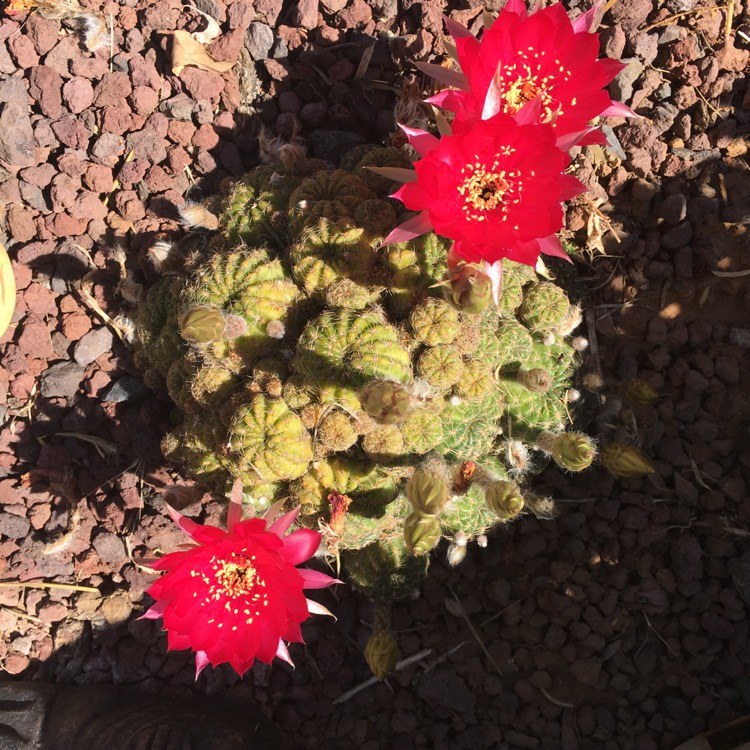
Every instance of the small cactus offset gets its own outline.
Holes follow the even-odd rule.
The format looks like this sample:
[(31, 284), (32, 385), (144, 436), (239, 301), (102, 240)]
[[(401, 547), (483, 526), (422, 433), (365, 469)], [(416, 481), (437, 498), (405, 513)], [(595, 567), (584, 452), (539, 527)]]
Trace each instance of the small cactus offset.
[[(375, 600), (386, 601), (407, 593), (425, 575), (432, 552), (444, 538), (452, 565), (464, 558), (467, 543), (480, 538), (495, 524), (510, 522), (540, 503), (525, 495), (524, 470), (547, 459), (567, 471), (584, 471), (597, 453), (590, 438), (570, 429), (571, 409), (568, 396), (579, 355), (570, 337), (581, 316), (562, 288), (540, 278), (528, 267), (504, 261), (502, 293), (495, 305), (492, 284), (478, 265), (447, 267), (449, 243), (431, 232), (411, 241), (382, 246), (382, 239), (407, 217), (401, 204), (387, 197), (395, 185), (370, 167), (404, 167), (410, 162), (400, 150), (383, 147), (357, 147), (335, 172), (299, 155), (259, 167), (237, 183), (217, 206), (219, 230), (191, 258), (183, 276), (169, 276), (150, 289), (136, 319), (141, 345), (136, 358), (152, 386), (165, 388), (178, 407), (178, 426), (162, 443), (167, 458), (180, 462), (197, 478), (222, 489), (241, 477), (246, 501), (256, 512), (282, 496), (290, 506), (301, 506), (300, 523), (322, 531), (328, 554), (340, 560), (351, 581)], [(371, 660), (384, 675), (394, 666), (397, 650), (379, 630), (368, 648)], [(632, 476), (636, 459), (610, 449), (604, 457), (609, 470)]]

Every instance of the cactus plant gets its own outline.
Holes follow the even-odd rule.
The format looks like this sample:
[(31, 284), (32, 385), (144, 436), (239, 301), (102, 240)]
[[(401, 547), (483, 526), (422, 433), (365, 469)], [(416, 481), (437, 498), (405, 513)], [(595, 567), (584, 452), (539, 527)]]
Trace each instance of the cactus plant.
[(182, 277), (169, 276), (152, 287), (138, 313), (139, 363), (155, 386), (162, 382), (179, 408), (181, 423), (164, 441), (164, 452), (198, 478), (219, 487), (241, 476), (247, 502), (257, 512), (279, 497), (301, 506), (300, 523), (323, 531), (327, 553), (340, 559), (352, 582), (376, 600), (393, 599), (416, 585), (427, 570), (431, 552), (444, 537), (453, 563), (464, 557), (467, 541), (483, 536), (494, 524), (509, 522), (535, 503), (524, 500), (522, 469), (529, 451), (548, 456), (568, 471), (582, 470), (592, 462), (594, 447), (585, 436), (565, 430), (572, 422), (567, 395), (579, 354), (568, 338), (580, 316), (561, 287), (537, 277), (531, 268), (503, 261), (504, 287), (495, 306), (489, 284), (477, 266), (446, 269), (448, 243), (431, 232), (410, 241), (381, 247), (381, 240), (405, 215), (402, 205), (387, 197), (394, 185), (367, 167), (409, 164), (402, 151), (384, 147), (357, 147), (333, 173), (312, 160), (260, 166), (236, 184), (219, 205), (219, 231), (199, 254), (193, 253)]

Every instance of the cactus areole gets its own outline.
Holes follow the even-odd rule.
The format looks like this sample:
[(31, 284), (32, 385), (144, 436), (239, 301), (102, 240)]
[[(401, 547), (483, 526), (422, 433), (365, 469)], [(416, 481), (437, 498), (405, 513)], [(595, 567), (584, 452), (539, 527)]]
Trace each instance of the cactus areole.
[(485, 284), (475, 266), (446, 269), (449, 242), (430, 232), (408, 242), (384, 245), (382, 239), (409, 216), (400, 203), (388, 197), (395, 185), (368, 167), (408, 167), (410, 159), (394, 148), (361, 146), (346, 154), (341, 168), (329, 172), (322, 163), (299, 156), (256, 167), (216, 202), (219, 231), (189, 236), (184, 274), (166, 276), (153, 287), (137, 312), (138, 362), (151, 386), (166, 389), (176, 405), (177, 427), (162, 441), (165, 455), (220, 492), (239, 477), (252, 513), (260, 513), (275, 500), (288, 497), (288, 507), (300, 506), (299, 523), (322, 532), (325, 553), (340, 560), (351, 581), (374, 599), (387, 600), (406, 594), (425, 575), (432, 551), (444, 538), (461, 550), (496, 524), (512, 521), (531, 505), (524, 501), (523, 474), (529, 465), (552, 457), (568, 471), (587, 467), (594, 448), (584, 434), (564, 439), (572, 416), (567, 398), (578, 355), (568, 338), (579, 314), (560, 287), (539, 279), (530, 267), (503, 260), (503, 289), (496, 306), (487, 294), (473, 294)]

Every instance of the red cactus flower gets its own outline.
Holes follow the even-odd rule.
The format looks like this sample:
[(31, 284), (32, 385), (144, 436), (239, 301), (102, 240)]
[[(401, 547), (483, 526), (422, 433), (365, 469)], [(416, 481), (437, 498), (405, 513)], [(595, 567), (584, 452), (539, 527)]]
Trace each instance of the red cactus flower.
[(489, 118), (498, 113), (514, 116), (530, 101), (540, 101), (539, 120), (552, 124), (560, 148), (567, 150), (575, 144), (607, 143), (598, 128), (589, 127), (589, 121), (601, 115), (634, 116), (634, 112), (624, 105), (612, 101), (604, 88), (625, 65), (613, 59), (598, 59), (599, 47), (598, 34), (589, 32), (597, 6), (571, 22), (560, 2), (529, 15), (523, 0), (509, 0), (491, 27), (485, 31), (480, 41), (454, 20), (446, 19), (447, 28), (454, 38), (463, 77), (451, 71), (447, 78), (437, 66), (420, 66), (427, 72), (458, 88), (440, 92), (429, 101), (456, 113), (457, 118), (472, 121)]
[(264, 517), (241, 521), (241, 485), (237, 481), (231, 495), (227, 532), (215, 527), (199, 525), (169, 507), (172, 518), (194, 542), (184, 551), (167, 554), (150, 567), (168, 571), (146, 591), (157, 601), (142, 617), (149, 619), (163, 618), (163, 629), (167, 631), (169, 650), (191, 648), (196, 654), (196, 678), (206, 666), (227, 662), (241, 675), (251, 668), (256, 659), (268, 663), (276, 656), (292, 664), (285, 642), (303, 642), (299, 625), (313, 613), (331, 614), (326, 608), (306, 598), (302, 589), (323, 588), (339, 581), (319, 572), (295, 567), (313, 555), (320, 543), (320, 533), (306, 528), (284, 535), (296, 518), (297, 510), (286, 513), (267, 526), (280, 509), (280, 504), (273, 506)]
[(541, 252), (565, 256), (554, 233), (562, 227), (564, 217), (561, 202), (582, 192), (583, 187), (577, 179), (563, 173), (569, 162), (569, 155), (558, 148), (553, 130), (549, 124), (524, 124), (522, 118), (498, 114), (492, 118), (474, 123), (455, 123), (453, 133), (439, 139), (423, 131), (404, 128), (411, 143), (423, 156), (415, 165), (414, 179), (406, 183), (392, 196), (401, 200), (407, 208), (421, 213), (394, 230), (386, 239), (385, 243), (409, 240), (430, 229), (454, 241), (455, 254), (470, 262), (486, 261), (490, 264), (504, 258), (534, 266)]

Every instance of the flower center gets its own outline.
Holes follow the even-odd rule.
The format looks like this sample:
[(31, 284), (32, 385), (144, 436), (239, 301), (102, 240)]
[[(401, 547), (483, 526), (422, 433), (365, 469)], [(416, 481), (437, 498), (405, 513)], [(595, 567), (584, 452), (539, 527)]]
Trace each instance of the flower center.
[(490, 166), (482, 163), (477, 155), (477, 161), (464, 167), (461, 171), (464, 180), (458, 185), (458, 192), (463, 200), (462, 209), (467, 220), (484, 221), (488, 212), (498, 212), (501, 216), (501, 220), (505, 220), (509, 203), (514, 204), (518, 202), (517, 194), (521, 186), (520, 175), (518, 171), (505, 171), (500, 168), (496, 158)]
[(258, 574), (253, 564), (255, 556), (250, 557), (244, 553), (233, 553), (227, 558), (223, 559), (216, 557), (212, 558), (211, 565), (214, 575), (214, 582), (209, 581), (208, 598), (217, 600), (223, 597), (234, 599), (246, 595), (253, 594), (253, 599), (266, 597), (265, 593), (259, 594), (255, 591), (259, 588), (265, 588), (265, 582)]
[(542, 92), (543, 99), (549, 99), (548, 95), (540, 89), (536, 82), (530, 78), (519, 78), (511, 83), (504, 98), (506, 105), (505, 109), (508, 114), (515, 114), (519, 110), (527, 103), (535, 98)]
[(496, 73), (498, 86), (503, 93), (503, 110), (506, 114), (514, 115), (527, 103), (537, 97), (541, 98), (543, 122), (550, 122), (563, 113), (561, 105), (550, 93), (556, 85), (570, 80), (571, 71), (562, 64), (558, 58), (550, 59), (544, 50), (536, 52), (531, 47), (518, 52), (519, 61), (509, 66), (499, 66)]

